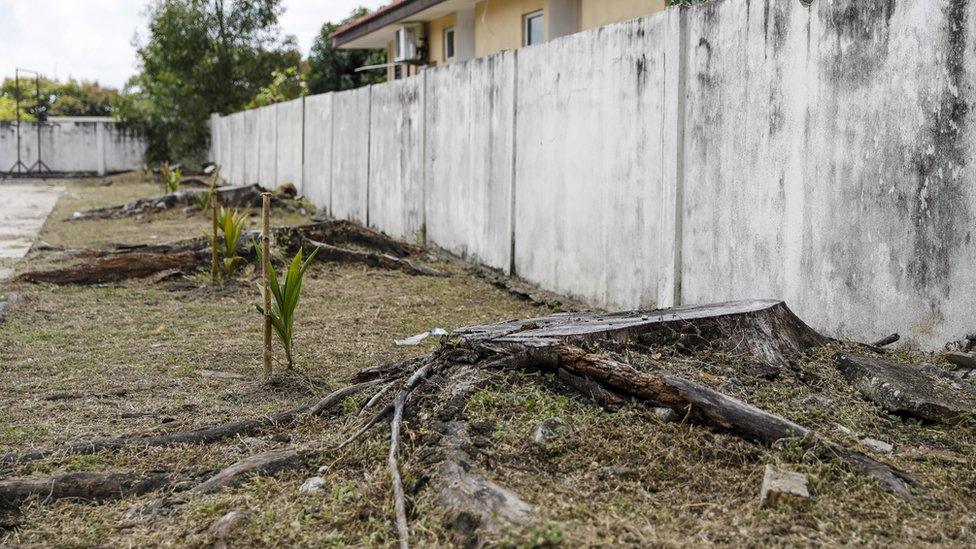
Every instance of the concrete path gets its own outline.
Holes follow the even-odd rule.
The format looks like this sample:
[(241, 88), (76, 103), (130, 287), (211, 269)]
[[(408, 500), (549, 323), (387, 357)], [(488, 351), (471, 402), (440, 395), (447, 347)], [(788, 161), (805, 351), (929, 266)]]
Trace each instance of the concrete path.
[(12, 266), (28, 252), (35, 238), (52, 210), (64, 188), (43, 182), (33, 181), (15, 182), (0, 180), (0, 282), (12, 275)]

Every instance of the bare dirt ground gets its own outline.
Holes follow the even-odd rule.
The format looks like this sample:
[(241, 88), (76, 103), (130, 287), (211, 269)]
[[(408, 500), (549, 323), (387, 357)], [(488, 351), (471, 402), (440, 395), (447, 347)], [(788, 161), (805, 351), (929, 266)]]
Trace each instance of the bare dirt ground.
[[(929, 425), (888, 415), (847, 386), (832, 363), (836, 346), (822, 349), (771, 382), (739, 358), (718, 353), (689, 360), (659, 351), (678, 373), (806, 425), (918, 476), (924, 487), (915, 502), (904, 502), (840, 463), (823, 460), (791, 445), (768, 449), (682, 421), (666, 421), (639, 404), (610, 414), (566, 390), (549, 374), (501, 373), (468, 403), (469, 420), (491, 426), (485, 466), (492, 478), (535, 506), (533, 524), (501, 534), (493, 543), (512, 546), (651, 545), (972, 545), (976, 540), (976, 433), (971, 419), (954, 426)], [(110, 435), (162, 433), (268, 413), (308, 402), (347, 383), (351, 374), (362, 367), (422, 353), (438, 344), (431, 339), (417, 348), (396, 348), (392, 341), (435, 327), (450, 328), (550, 313), (465, 273), (458, 263), (435, 263), (455, 275), (443, 279), (345, 265), (319, 264), (310, 270), (297, 323), (296, 359), (300, 373), (267, 385), (260, 377), (261, 321), (254, 308), (259, 295), (248, 275), (222, 289), (211, 289), (204, 274), (183, 284), (135, 282), (87, 287), (7, 284), (5, 289), (23, 296), (0, 326), (0, 453)], [(213, 495), (154, 494), (104, 503), (33, 500), (4, 517), (0, 545), (11, 546), (205, 546), (213, 541), (206, 531), (217, 518), (232, 510), (252, 512), (251, 520), (233, 535), (232, 546), (392, 546), (397, 542), (392, 520), (386, 432), (377, 428), (364, 444), (321, 456), (327, 490), (320, 494), (300, 494), (297, 489), (314, 471), (304, 470), (257, 478)], [(56, 456), (19, 467), (12, 474), (22, 476), (86, 470), (216, 470), (256, 451), (315, 440), (337, 445), (357, 428), (357, 411), (367, 394), (347, 400), (336, 416), (306, 420), (281, 435), (246, 437), (211, 445), (143, 449), (81, 456)], [(122, 175), (106, 187), (100, 179), (63, 181), (65, 191), (39, 238), (49, 245), (70, 247), (162, 242), (204, 235), (208, 220), (196, 213), (171, 212), (140, 219), (64, 222), (75, 211), (158, 194), (159, 187)], [(402, 467), (410, 504), (410, 529), (415, 546), (452, 546), (442, 511), (420, 482), (425, 464), (408, 453)], [(811, 498), (802, 505), (758, 506), (759, 489), (765, 464), (776, 464), (809, 475)], [(562, 417), (572, 429), (542, 446), (531, 443), (531, 435), (541, 420)], [(894, 453), (883, 454), (857, 444), (863, 435), (892, 442)], [(43, 252), (31, 252), (14, 270), (53, 261)], [(424, 427), (406, 425), (407, 446), (425, 436)], [(276, 215), (275, 224), (294, 224), (306, 219), (298, 214)], [(894, 355), (896, 361), (920, 361), (928, 358), (907, 352)], [(209, 378), (207, 371), (240, 374), (240, 378)]]

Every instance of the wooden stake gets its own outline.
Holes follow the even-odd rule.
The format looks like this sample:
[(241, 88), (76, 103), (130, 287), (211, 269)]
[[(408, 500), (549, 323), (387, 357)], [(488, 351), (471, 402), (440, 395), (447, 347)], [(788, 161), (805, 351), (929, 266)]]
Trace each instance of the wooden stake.
[(214, 172), (213, 180), (211, 185), (210, 196), (210, 200), (212, 217), (212, 263), (211, 267), (212, 275), (212, 282), (215, 287), (219, 283), (219, 261), (217, 245), (218, 245), (218, 206), (219, 196), (216, 190), (216, 185), (220, 170), (218, 166)]
[(271, 265), (270, 252), (270, 211), (271, 193), (265, 191), (262, 195), (263, 202), (262, 207), (262, 255), (263, 259), (262, 268), (264, 315), (264, 344), (263, 365), (265, 374), (268, 378), (272, 373), (271, 350), (272, 325), (270, 315), (271, 299), (269, 282)]

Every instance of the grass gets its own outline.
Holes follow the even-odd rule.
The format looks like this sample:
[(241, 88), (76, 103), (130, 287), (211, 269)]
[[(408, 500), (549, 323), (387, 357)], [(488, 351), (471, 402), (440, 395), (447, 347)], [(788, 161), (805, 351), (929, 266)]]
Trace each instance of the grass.
[[(666, 367), (811, 427), (837, 441), (857, 446), (857, 436), (869, 436), (895, 443), (896, 453), (879, 457), (920, 477), (926, 489), (915, 503), (905, 503), (884, 492), (874, 481), (789, 444), (771, 450), (685, 423), (665, 422), (640, 405), (609, 414), (566, 392), (550, 374), (500, 373), (467, 406), (470, 420), (491, 425), (487, 463), (491, 477), (535, 505), (534, 524), (491, 541), (510, 546), (651, 545), (972, 545), (976, 523), (976, 433), (971, 422), (952, 427), (926, 425), (886, 415), (846, 386), (831, 363), (832, 348), (791, 366), (772, 382), (760, 379), (746, 360), (718, 353), (689, 360), (660, 348)], [(308, 271), (296, 328), (296, 364), (303, 374), (270, 386), (261, 382), (261, 324), (253, 306), (260, 296), (247, 275), (221, 289), (208, 288), (206, 272), (188, 286), (136, 282), (87, 288), (26, 285), (12, 288), (26, 297), (0, 326), (0, 408), (0, 453), (95, 436), (162, 432), (266, 413), (305, 402), (345, 383), (351, 373), (364, 366), (419, 354), (437, 345), (429, 340), (418, 348), (396, 348), (392, 341), (436, 326), (445, 328), (548, 313), (466, 274), (435, 278), (321, 263)], [(313, 471), (298, 471), (250, 480), (242, 486), (209, 496), (166, 495), (175, 505), (156, 506), (158, 494), (95, 505), (78, 502), (32, 502), (23, 507), (17, 528), (0, 534), (3, 546), (204, 546), (211, 522), (230, 510), (253, 512), (250, 522), (234, 535), (234, 546), (394, 546), (385, 435), (377, 432), (362, 444), (337, 455), (322, 455), (327, 489), (322, 495), (301, 495), (296, 490)], [(158, 193), (159, 186), (119, 176), (107, 187), (98, 180), (72, 181), (40, 238), (53, 245), (78, 247), (171, 240), (207, 234), (207, 216), (174, 212), (140, 220), (64, 222), (74, 211)], [(218, 469), (248, 454), (285, 445), (269, 434), (202, 446), (144, 449), (40, 461), (17, 470), (18, 475), (94, 470)], [(812, 498), (805, 507), (759, 508), (757, 500), (763, 468), (769, 462), (808, 474)], [(411, 497), (411, 533), (416, 546), (451, 546), (452, 540), (431, 490), (420, 490)], [(353, 431), (362, 395), (343, 404), (336, 418), (307, 420), (289, 432), (292, 443), (341, 441)], [(532, 431), (544, 419), (559, 416), (573, 427), (566, 435), (539, 448), (530, 443)], [(408, 451), (402, 468), (408, 492), (426, 468)], [(814, 392), (832, 398), (833, 406), (801, 407), (795, 401)], [(426, 433), (422, 424), (406, 424), (407, 448)], [(240, 373), (244, 380), (202, 377), (203, 369)], [(298, 223), (306, 218), (275, 213), (274, 223)], [(17, 269), (48, 260), (32, 253)], [(629, 357), (639, 367), (653, 367), (636, 355)], [(917, 361), (920, 357), (903, 352), (898, 360)], [(854, 430), (856, 437), (840, 432), (836, 423)], [(74, 398), (48, 399), (58, 393), (70, 393)]]

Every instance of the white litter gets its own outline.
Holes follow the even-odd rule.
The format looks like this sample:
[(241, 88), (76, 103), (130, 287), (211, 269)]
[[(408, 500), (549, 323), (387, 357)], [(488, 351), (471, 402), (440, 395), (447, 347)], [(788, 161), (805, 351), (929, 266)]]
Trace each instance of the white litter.
[(424, 340), (429, 337), (443, 336), (449, 334), (444, 328), (434, 328), (427, 331), (404, 339), (396, 340), (394, 342), (396, 346), (415, 346), (420, 344)]

